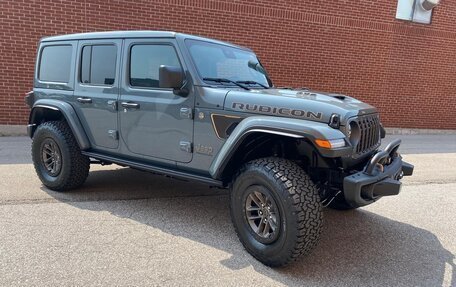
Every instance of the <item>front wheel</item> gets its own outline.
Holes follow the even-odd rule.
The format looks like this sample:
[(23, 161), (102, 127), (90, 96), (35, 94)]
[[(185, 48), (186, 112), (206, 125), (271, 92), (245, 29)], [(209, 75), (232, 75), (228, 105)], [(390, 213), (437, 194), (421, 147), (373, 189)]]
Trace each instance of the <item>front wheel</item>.
[(298, 165), (291, 161), (278, 158), (265, 158), (251, 161), (244, 165), (234, 181), (231, 192), (230, 205), (232, 221), (241, 242), (250, 254), (266, 265), (276, 267), (285, 265), (295, 260), (301, 255), (309, 253), (316, 245), (319, 239), (322, 225), (322, 208), (317, 186), (313, 183), (308, 175)]

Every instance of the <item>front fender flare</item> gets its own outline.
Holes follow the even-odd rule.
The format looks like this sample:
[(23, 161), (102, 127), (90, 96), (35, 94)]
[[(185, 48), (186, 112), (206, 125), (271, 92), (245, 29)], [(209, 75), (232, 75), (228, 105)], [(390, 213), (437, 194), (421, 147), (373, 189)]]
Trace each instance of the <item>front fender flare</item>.
[[(273, 134), (295, 138), (306, 138), (313, 142), (316, 139), (324, 139), (328, 140), (345, 138), (345, 135), (339, 130), (334, 129), (328, 126), (328, 124), (305, 120), (266, 116), (252, 116), (241, 121), (233, 131), (212, 162), (209, 171), (211, 176), (216, 179), (220, 178), (227, 164), (231, 157), (242, 142), (248, 135), (254, 132), (259, 132)], [(352, 148), (348, 146), (332, 150), (319, 148), (317, 149), (323, 156), (332, 157), (337, 157), (345, 155), (351, 152)]]
[(55, 111), (59, 111), (63, 115), (71, 129), (75, 138), (78, 143), (81, 150), (86, 150), (90, 148), (90, 142), (76, 113), (73, 107), (69, 103), (58, 100), (50, 99), (41, 99), (35, 102), (30, 113), (29, 119), (28, 132), (29, 136), (33, 137), (34, 127), (39, 124), (37, 117), (37, 111), (40, 109), (47, 109)]

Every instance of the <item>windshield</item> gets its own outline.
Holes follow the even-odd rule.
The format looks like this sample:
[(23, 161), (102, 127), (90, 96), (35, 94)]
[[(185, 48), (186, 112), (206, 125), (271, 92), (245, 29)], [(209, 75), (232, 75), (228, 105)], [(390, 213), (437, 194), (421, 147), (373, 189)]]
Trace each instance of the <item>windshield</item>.
[(226, 79), (234, 82), (239, 81), (248, 81), (257, 82), (259, 86), (263, 85), (269, 87), (270, 84), (266, 73), (255, 54), (249, 51), (220, 44), (219, 44), (196, 40), (186, 40), (185, 42), (189, 50), (191, 56), (201, 78), (206, 79), (210, 78), (217, 79)]

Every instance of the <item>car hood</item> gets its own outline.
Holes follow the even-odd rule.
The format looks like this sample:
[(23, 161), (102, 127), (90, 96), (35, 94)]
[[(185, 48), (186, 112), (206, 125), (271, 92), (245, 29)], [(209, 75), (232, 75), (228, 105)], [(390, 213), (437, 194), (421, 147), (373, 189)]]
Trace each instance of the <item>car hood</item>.
[(378, 111), (372, 106), (362, 102), (354, 98), (339, 94), (326, 93), (309, 90), (294, 90), (286, 89), (273, 88), (269, 89), (253, 89), (248, 91), (234, 90), (229, 91), (225, 99), (224, 108), (228, 110), (249, 113), (306, 119), (316, 121), (328, 123), (331, 115), (335, 113), (340, 115), (342, 126), (350, 117), (374, 113)]

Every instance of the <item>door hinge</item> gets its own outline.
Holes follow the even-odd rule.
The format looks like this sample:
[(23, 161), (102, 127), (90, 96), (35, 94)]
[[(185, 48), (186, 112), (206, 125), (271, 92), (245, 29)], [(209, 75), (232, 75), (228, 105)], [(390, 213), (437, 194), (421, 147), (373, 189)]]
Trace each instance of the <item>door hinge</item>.
[(193, 119), (193, 112), (191, 108), (186, 107), (182, 107), (180, 110), (180, 114), (181, 118), (192, 119)]
[(116, 111), (118, 107), (117, 106), (117, 101), (115, 100), (108, 100), (107, 104), (115, 111)]
[(187, 141), (180, 141), (179, 146), (180, 144), (180, 148), (183, 152), (184, 151), (188, 153), (192, 153), (193, 149), (192, 148), (192, 143)]
[(108, 133), (109, 137), (115, 140), (118, 140), (118, 134), (117, 130), (108, 130)]

